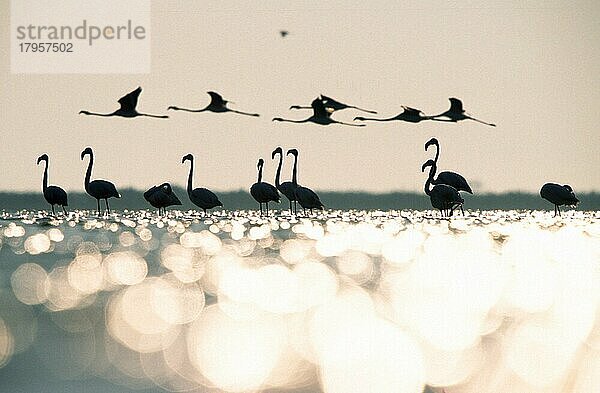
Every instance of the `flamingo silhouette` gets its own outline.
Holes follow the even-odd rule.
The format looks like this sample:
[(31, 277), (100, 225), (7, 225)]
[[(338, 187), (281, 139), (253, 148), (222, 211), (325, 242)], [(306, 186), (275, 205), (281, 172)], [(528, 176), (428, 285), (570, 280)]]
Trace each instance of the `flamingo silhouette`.
[(194, 159), (193, 154), (186, 154), (182, 159), (182, 164), (189, 160), (190, 162), (190, 169), (188, 177), (187, 186), (187, 191), (190, 201), (195, 205), (203, 209), (205, 216), (207, 209), (211, 209), (223, 205), (216, 195), (213, 192), (206, 188), (196, 188), (194, 189), (192, 185), (193, 181)]
[(413, 108), (406, 106), (402, 106), (403, 112), (393, 117), (387, 118), (370, 118), (359, 116), (354, 118), (354, 120), (367, 121), (377, 121), (381, 122), (394, 121), (403, 121), (413, 123), (417, 123), (424, 120), (430, 120), (430, 116), (425, 116), (423, 112), (419, 109)]
[(147, 190), (143, 195), (144, 199), (150, 203), (153, 207), (158, 208), (158, 214), (161, 215), (161, 208), (166, 216), (166, 207), (176, 205), (181, 205), (182, 203), (173, 191), (171, 185), (166, 182), (158, 186), (154, 186)]
[(265, 203), (267, 216), (269, 215), (268, 208), (268, 202), (273, 201), (279, 203), (280, 201), (280, 197), (276, 187), (268, 183), (262, 181), (262, 172), (264, 164), (264, 160), (261, 158), (257, 162), (258, 176), (257, 182), (252, 185), (250, 189), (250, 193), (253, 198), (259, 203), (260, 213), (262, 216), (262, 204)]
[[(488, 123), (470, 116), (463, 108), (463, 102), (457, 98), (449, 98), (450, 102), (450, 108), (446, 111), (438, 115), (432, 116), (430, 118), (431, 120), (449, 122), (456, 122), (469, 119), (486, 125), (496, 127), (496, 125), (492, 123)], [(438, 117), (444, 117), (448, 119), (438, 119)]]
[(273, 160), (278, 153), (279, 155), (279, 161), (276, 174), (275, 181), (275, 185), (278, 190), (289, 200), (290, 208), (290, 214), (294, 214), (295, 210), (292, 206), (292, 202), (294, 202), (294, 208), (296, 204), (295, 188), (293, 182), (287, 181), (280, 183), (280, 178), (281, 170), (283, 162), (283, 151), (281, 147), (277, 147), (272, 153), (272, 158)]
[(557, 214), (561, 217), (560, 210), (560, 205), (567, 205), (576, 207), (580, 201), (575, 195), (571, 186), (567, 185), (561, 185), (554, 183), (547, 183), (542, 186), (540, 192), (540, 196), (555, 205), (555, 217)]
[[(332, 111), (336, 111), (350, 108), (365, 112), (374, 114), (378, 113), (375, 111), (363, 109), (356, 106), (349, 105), (338, 101), (330, 97), (321, 94), (319, 98), (323, 103), (326, 108)], [(307, 106), (293, 105), (288, 109), (312, 109), (312, 106)]]
[(43, 181), (42, 185), (43, 195), (46, 201), (51, 205), (52, 213), (55, 217), (56, 215), (54, 205), (58, 205), (61, 206), (65, 216), (67, 213), (64, 206), (68, 206), (68, 199), (67, 194), (64, 189), (60, 187), (52, 185), (48, 187), (48, 172), (49, 160), (47, 154), (44, 154), (37, 158), (37, 165), (39, 165), (41, 161), (45, 161), (45, 167), (43, 177)]
[(436, 168), (436, 163), (432, 160), (428, 160), (422, 167), (422, 171), (423, 173), (428, 166), (430, 167), (429, 175), (424, 187), (424, 191), (430, 198), (431, 203), (434, 208), (440, 210), (442, 217), (447, 216), (452, 216), (454, 210), (457, 206), (461, 206), (464, 202), (458, 191), (454, 187), (444, 184), (438, 184), (431, 188)]
[(286, 155), (292, 154), (294, 157), (294, 163), (293, 170), (292, 183), (295, 188), (294, 189), (296, 199), (303, 209), (304, 214), (306, 214), (306, 209), (310, 209), (312, 215), (312, 209), (317, 209), (324, 210), (324, 205), (320, 200), (318, 196), (314, 191), (307, 187), (302, 186), (297, 183), (297, 171), (298, 149), (289, 149)]
[(99, 179), (97, 180), (90, 181), (94, 159), (93, 150), (88, 146), (81, 154), (81, 160), (85, 159), (86, 154), (90, 156), (88, 167), (87, 169), (84, 183), (86, 192), (91, 196), (97, 200), (98, 215), (100, 215), (100, 200), (104, 199), (108, 214), (110, 215), (110, 209), (108, 199), (112, 197), (121, 198), (121, 196), (118, 192), (114, 184), (108, 181)]
[[(438, 174), (437, 178), (432, 180), (432, 184), (436, 185), (439, 184), (445, 184), (454, 187), (458, 191), (464, 191), (468, 193), (473, 194), (473, 192), (466, 179), (461, 175), (455, 172), (447, 171), (443, 171)], [(435, 164), (432, 168), (435, 174), (437, 167), (437, 163), (439, 158), (440, 148), (438, 140), (435, 138), (431, 138), (425, 145), (426, 152), (430, 146), (433, 145), (436, 147), (436, 154), (434, 160)], [(464, 211), (462, 205), (459, 206), (464, 216)]]
[(311, 106), (313, 110), (313, 115), (306, 119), (302, 120), (297, 120), (285, 119), (278, 117), (271, 119), (274, 121), (288, 122), (295, 123), (303, 123), (310, 122), (321, 125), (340, 124), (350, 126), (361, 127), (366, 125), (362, 124), (351, 124), (338, 121), (331, 118), (331, 111), (326, 108), (322, 101), (318, 98), (312, 101)]
[(157, 118), (169, 118), (165, 115), (156, 115), (137, 112), (136, 108), (139, 96), (142, 91), (142, 87), (138, 87), (138, 88), (122, 97), (118, 101), (120, 108), (115, 111), (111, 113), (97, 113), (91, 112), (84, 110), (80, 110), (79, 114), (107, 117), (116, 116), (130, 118), (141, 116)]
[(206, 92), (208, 93), (211, 98), (210, 102), (205, 108), (201, 109), (190, 109), (182, 108), (175, 106), (169, 106), (167, 110), (175, 110), (191, 112), (203, 112), (208, 111), (217, 113), (230, 112), (250, 116), (257, 117), (261, 115), (254, 113), (249, 113), (231, 109), (226, 106), (231, 101), (224, 100), (221, 95), (212, 91)]

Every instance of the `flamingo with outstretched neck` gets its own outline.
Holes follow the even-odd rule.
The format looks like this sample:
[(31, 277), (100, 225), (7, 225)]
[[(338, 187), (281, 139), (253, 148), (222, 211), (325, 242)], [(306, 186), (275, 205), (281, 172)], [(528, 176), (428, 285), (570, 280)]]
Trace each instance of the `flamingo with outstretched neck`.
[(302, 186), (297, 183), (297, 173), (298, 149), (291, 149), (285, 154), (288, 155), (292, 154), (294, 157), (293, 173), (292, 178), (292, 182), (295, 188), (294, 189), (296, 199), (303, 209), (303, 211), (306, 215), (306, 209), (310, 209), (311, 215), (313, 209), (323, 210), (324, 206), (316, 192), (311, 189), (307, 187)]
[(45, 199), (51, 206), (52, 212), (54, 216), (56, 216), (55, 209), (55, 205), (61, 206), (65, 216), (67, 213), (64, 206), (68, 206), (68, 199), (67, 194), (64, 189), (60, 187), (52, 185), (48, 186), (48, 175), (49, 159), (47, 154), (44, 154), (37, 158), (37, 166), (43, 161), (45, 162), (45, 167), (43, 177), (42, 187), (43, 195)]
[[(378, 113), (375, 111), (363, 109), (359, 107), (343, 103), (332, 98), (321, 94), (319, 98), (323, 103), (326, 108), (335, 111), (346, 109), (355, 109), (364, 112), (374, 114)], [(291, 105), (289, 109), (312, 109), (312, 106)]]
[[(496, 125), (492, 123), (488, 123), (473, 117), (469, 114), (465, 112), (463, 108), (463, 104), (461, 100), (457, 98), (449, 98), (450, 104), (450, 108), (446, 111), (440, 114), (430, 117), (430, 119), (435, 121), (452, 122), (457, 122), (463, 120), (472, 120), (489, 126), (496, 127)], [(443, 117), (446, 119), (439, 119), (439, 117)]]
[(283, 151), (281, 147), (277, 147), (272, 153), (272, 158), (273, 160), (278, 153), (279, 155), (279, 160), (275, 178), (275, 185), (278, 191), (280, 191), (289, 201), (290, 210), (290, 214), (296, 213), (295, 209), (297, 200), (295, 194), (295, 188), (294, 183), (290, 181), (280, 182), (280, 178), (283, 161)]
[(211, 209), (223, 205), (216, 195), (213, 192), (206, 188), (193, 188), (194, 158), (192, 154), (187, 154), (182, 159), (181, 164), (185, 163), (186, 161), (190, 161), (190, 167), (187, 184), (187, 191), (190, 201), (195, 205), (203, 209), (205, 216), (207, 209)]
[(196, 113), (209, 111), (210, 112), (219, 113), (230, 112), (255, 117), (259, 117), (260, 115), (256, 113), (252, 113), (244, 112), (228, 108), (227, 105), (230, 101), (225, 100), (221, 95), (212, 91), (207, 92), (211, 99), (210, 103), (206, 107), (199, 109), (191, 109), (183, 108), (175, 106), (169, 106), (168, 109), (169, 110), (192, 112)]
[(403, 121), (412, 123), (416, 123), (420, 122), (424, 120), (430, 120), (430, 117), (425, 115), (420, 109), (413, 108), (406, 106), (402, 106), (403, 112), (393, 117), (387, 118), (371, 118), (360, 116), (354, 118), (354, 120), (365, 121), (375, 121), (379, 122), (398, 121)]
[(435, 161), (429, 159), (422, 167), (422, 172), (424, 172), (427, 167), (430, 167), (429, 175), (424, 187), (424, 191), (430, 198), (431, 203), (434, 208), (440, 210), (442, 217), (446, 216), (451, 217), (455, 208), (462, 205), (464, 201), (457, 190), (453, 187), (445, 184), (438, 184), (431, 187), (436, 169)]
[(114, 116), (130, 118), (142, 116), (144, 117), (161, 118), (169, 118), (165, 115), (156, 115), (138, 112), (136, 108), (137, 106), (139, 96), (142, 91), (142, 87), (138, 87), (138, 88), (122, 97), (118, 101), (120, 108), (113, 112), (109, 113), (99, 113), (91, 112), (86, 110), (82, 110), (78, 113), (81, 114), (90, 115), (94, 116), (109, 117)]
[(86, 154), (90, 156), (85, 178), (84, 183), (85, 189), (88, 194), (97, 200), (98, 215), (100, 216), (100, 200), (104, 199), (108, 214), (110, 215), (110, 209), (108, 199), (112, 197), (121, 198), (121, 197), (114, 184), (108, 181), (99, 179), (90, 181), (94, 159), (93, 150), (88, 146), (81, 154), (81, 160), (85, 159)]
[[(449, 171), (443, 171), (438, 174), (436, 178), (432, 180), (432, 184), (436, 185), (439, 184), (444, 184), (449, 185), (453, 187), (458, 191), (463, 191), (468, 193), (473, 194), (472, 190), (466, 179), (461, 175), (455, 172)], [(425, 145), (425, 152), (432, 145), (436, 147), (436, 152), (434, 160), (436, 169), (437, 167), (440, 151), (439, 141), (435, 138), (431, 138)], [(461, 212), (464, 215), (463, 205), (460, 205)]]
[(267, 217), (269, 213), (268, 208), (268, 203), (271, 201), (279, 203), (280, 201), (280, 197), (278, 191), (276, 187), (268, 183), (262, 181), (262, 172), (264, 164), (264, 160), (260, 158), (257, 163), (258, 175), (257, 182), (252, 185), (250, 189), (250, 193), (253, 198), (259, 203), (260, 215), (262, 215), (262, 204), (264, 203), (266, 206), (266, 211)]
[(285, 118), (278, 117), (271, 119), (274, 121), (284, 122), (299, 123), (305, 123), (310, 122), (321, 125), (339, 124), (348, 126), (361, 127), (366, 126), (363, 124), (354, 124), (346, 123), (335, 120), (331, 118), (331, 111), (326, 108), (322, 100), (318, 98), (312, 101), (311, 106), (313, 110), (313, 115), (308, 118), (301, 120), (283, 119)]

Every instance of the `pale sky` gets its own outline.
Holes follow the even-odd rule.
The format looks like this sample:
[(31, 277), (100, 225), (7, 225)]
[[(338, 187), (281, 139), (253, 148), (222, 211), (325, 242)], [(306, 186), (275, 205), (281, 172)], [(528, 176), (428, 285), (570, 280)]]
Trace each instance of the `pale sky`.
[[(146, 188), (165, 181), (184, 186), (189, 166), (180, 164), (182, 156), (190, 152), (196, 156), (195, 185), (220, 190), (248, 189), (256, 180), (256, 162), (259, 157), (266, 159), (265, 176), (272, 183), (276, 166), (269, 156), (276, 146), (299, 149), (299, 182), (316, 190), (420, 191), (426, 178), (420, 167), (434, 152), (425, 153), (423, 144), (434, 135), (441, 143), (440, 169), (457, 171), (467, 178), (476, 192), (536, 191), (547, 181), (571, 184), (576, 192), (600, 190), (600, 22), (599, 1), (344, 1), (303, 1), (290, 6), (288, 2), (158, 1), (152, 2), (152, 62), (150, 74), (110, 74), (32, 75), (10, 74), (8, 0), (0, 0), (0, 111), (2, 139), (0, 143), (0, 191), (39, 191), (43, 170), (35, 161), (43, 153), (50, 155), (50, 182), (72, 191), (81, 191), (87, 162), (80, 161), (80, 152), (88, 145), (95, 150), (94, 178), (108, 179), (120, 187)], [(364, 128), (271, 122), (273, 116), (302, 119), (311, 113), (287, 110), (290, 105), (308, 103), (320, 93), (360, 107), (377, 110), (383, 118), (398, 114), (402, 104), (422, 109), (427, 115), (446, 111), (449, 97), (462, 98), (466, 110), (475, 116), (498, 125), (495, 129), (473, 122), (370, 123)], [(77, 115), (80, 109), (109, 113), (118, 108), (117, 98), (142, 85), (138, 111), (164, 114), (168, 105), (202, 108), (210, 101), (206, 91), (215, 90), (234, 103), (231, 108), (262, 114), (259, 118), (227, 114), (171, 112), (168, 120), (144, 118), (102, 118)], [(345, 109), (332, 117), (349, 122), (360, 112)], [(289, 179), (292, 161), (286, 161), (282, 177)], [(291, 33), (283, 40), (278, 33), (281, 28)]]

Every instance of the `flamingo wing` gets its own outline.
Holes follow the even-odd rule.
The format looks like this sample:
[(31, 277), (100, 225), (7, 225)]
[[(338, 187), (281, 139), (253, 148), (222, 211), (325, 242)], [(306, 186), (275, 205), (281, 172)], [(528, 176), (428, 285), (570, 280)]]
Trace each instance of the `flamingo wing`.
[(208, 92), (208, 93), (211, 98), (211, 102), (210, 105), (220, 106), (224, 106), (225, 102), (225, 101), (221, 95), (215, 92), (211, 91)]
[(118, 102), (121, 106), (120, 110), (128, 111), (135, 110), (138, 100), (140, 94), (141, 94), (142, 89), (143, 88), (139, 87), (138, 88), (122, 97), (118, 100)]
[(451, 103), (449, 111), (458, 113), (462, 113), (464, 112), (463, 105), (462, 101), (460, 99), (456, 98), (449, 98), (450, 103)]

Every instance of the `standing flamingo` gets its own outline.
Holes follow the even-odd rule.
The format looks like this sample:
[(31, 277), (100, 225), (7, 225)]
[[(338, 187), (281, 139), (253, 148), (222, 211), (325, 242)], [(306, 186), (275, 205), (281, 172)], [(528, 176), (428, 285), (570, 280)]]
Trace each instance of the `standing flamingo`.
[[(496, 127), (496, 124), (488, 123), (470, 116), (463, 108), (463, 102), (457, 98), (449, 98), (451, 104), (449, 109), (447, 111), (435, 116), (431, 116), (431, 120), (449, 122), (456, 122), (469, 119), (486, 125)], [(438, 117), (444, 117), (448, 119), (438, 119)]]
[(555, 205), (555, 216), (558, 214), (560, 217), (560, 205), (576, 206), (580, 201), (575, 195), (571, 186), (567, 185), (561, 185), (553, 183), (547, 183), (542, 186), (540, 192), (540, 196)]
[(297, 171), (298, 149), (289, 149), (286, 155), (292, 154), (294, 157), (293, 173), (292, 178), (292, 182), (295, 187), (295, 196), (298, 202), (301, 206), (303, 208), (303, 212), (306, 213), (306, 209), (310, 209), (312, 215), (312, 209), (318, 209), (323, 210), (324, 206), (320, 200), (318, 196), (314, 191), (307, 187), (301, 186), (297, 183)]
[(265, 203), (267, 216), (269, 215), (268, 208), (268, 202), (273, 201), (279, 203), (280, 201), (280, 197), (276, 187), (268, 183), (262, 181), (262, 172), (264, 164), (264, 160), (261, 158), (257, 162), (258, 176), (257, 182), (252, 185), (250, 189), (250, 193), (253, 198), (259, 203), (260, 213), (262, 216), (262, 204)]
[(138, 87), (138, 88), (122, 97), (118, 101), (120, 108), (115, 111), (111, 113), (99, 113), (91, 112), (84, 110), (80, 110), (79, 114), (107, 117), (116, 116), (130, 118), (141, 116), (157, 118), (169, 118), (165, 115), (157, 115), (142, 113), (137, 112), (136, 108), (139, 96), (142, 91), (142, 87)]
[(81, 160), (83, 160), (87, 154), (90, 156), (89, 164), (87, 169), (84, 183), (86, 192), (91, 196), (97, 200), (98, 215), (100, 216), (100, 200), (104, 199), (108, 214), (110, 215), (110, 209), (108, 199), (112, 197), (121, 198), (121, 196), (118, 192), (114, 184), (108, 181), (99, 179), (97, 180), (90, 181), (94, 159), (93, 150), (88, 146), (81, 154)]
[(187, 192), (190, 200), (194, 204), (202, 209), (206, 216), (206, 210), (223, 205), (216, 195), (213, 192), (206, 188), (193, 188), (193, 178), (194, 162), (194, 158), (192, 154), (186, 154), (182, 159), (182, 164), (189, 159), (190, 163), (190, 169), (188, 177), (187, 186)]
[(211, 99), (210, 103), (204, 108), (200, 109), (190, 109), (182, 108), (174, 106), (169, 106), (167, 110), (175, 110), (191, 112), (201, 112), (208, 111), (217, 113), (230, 112), (250, 116), (257, 117), (261, 115), (255, 113), (251, 113), (234, 110), (227, 107), (227, 103), (231, 101), (224, 100), (221, 95), (213, 91), (209, 91), (208, 94), (210, 95)]
[(290, 214), (294, 214), (295, 210), (292, 206), (292, 202), (296, 205), (295, 187), (293, 183), (289, 181), (286, 181), (280, 184), (280, 178), (281, 170), (283, 162), (283, 151), (281, 147), (277, 147), (272, 153), (272, 158), (273, 160), (278, 153), (279, 155), (279, 161), (276, 174), (275, 181), (275, 185), (278, 190), (289, 200), (290, 208)]
[[(338, 101), (330, 97), (321, 94), (320, 99), (323, 103), (326, 108), (335, 111), (351, 108), (351, 109), (355, 109), (360, 111), (369, 113), (374, 114), (378, 113), (375, 111), (363, 109), (358, 107), (346, 104)], [(293, 105), (288, 109), (312, 109), (312, 106), (307, 106)]]
[(54, 216), (56, 216), (54, 204), (61, 206), (65, 215), (67, 214), (64, 206), (68, 206), (68, 201), (67, 194), (64, 189), (60, 187), (52, 185), (48, 187), (48, 172), (49, 160), (47, 154), (44, 154), (37, 158), (37, 165), (39, 165), (41, 161), (45, 161), (45, 167), (43, 177), (43, 181), (42, 185), (43, 195), (45, 199), (51, 206), (52, 212)]
[(430, 120), (430, 117), (425, 115), (422, 111), (418, 109), (405, 106), (402, 106), (403, 112), (393, 117), (387, 118), (369, 118), (360, 116), (354, 118), (354, 120), (367, 121), (376, 121), (380, 122), (395, 121), (403, 121), (413, 123), (417, 123), (424, 120)]
[(318, 98), (312, 101), (311, 106), (313, 110), (313, 115), (303, 120), (297, 120), (285, 119), (278, 117), (271, 119), (275, 121), (297, 123), (303, 123), (310, 122), (321, 125), (339, 124), (343, 125), (359, 127), (366, 126), (363, 124), (354, 124), (346, 123), (335, 120), (331, 118), (331, 111), (326, 108), (322, 100)]
[(143, 194), (145, 200), (149, 202), (153, 207), (158, 208), (158, 215), (161, 216), (161, 208), (166, 216), (166, 207), (176, 205), (181, 205), (182, 203), (173, 191), (171, 185), (166, 182), (160, 185), (152, 187)]
[[(437, 176), (437, 178), (432, 180), (432, 184), (436, 185), (439, 184), (444, 184), (449, 185), (453, 187), (458, 191), (464, 191), (468, 193), (473, 194), (473, 192), (466, 179), (461, 175), (455, 172), (447, 171), (441, 171)], [(436, 147), (436, 154), (434, 160), (436, 165), (435, 168), (437, 168), (437, 163), (439, 158), (440, 150), (439, 141), (435, 138), (431, 138), (425, 145), (426, 152), (430, 146), (433, 145)], [(463, 214), (464, 215), (462, 204), (460, 207)]]
[(422, 171), (423, 173), (428, 166), (430, 167), (429, 175), (424, 187), (424, 191), (430, 198), (431, 203), (434, 208), (440, 210), (442, 217), (447, 216), (452, 216), (454, 210), (457, 206), (461, 206), (464, 202), (458, 191), (454, 187), (444, 184), (438, 184), (429, 189), (433, 182), (434, 175), (436, 170), (436, 163), (432, 160), (428, 160), (422, 167)]

